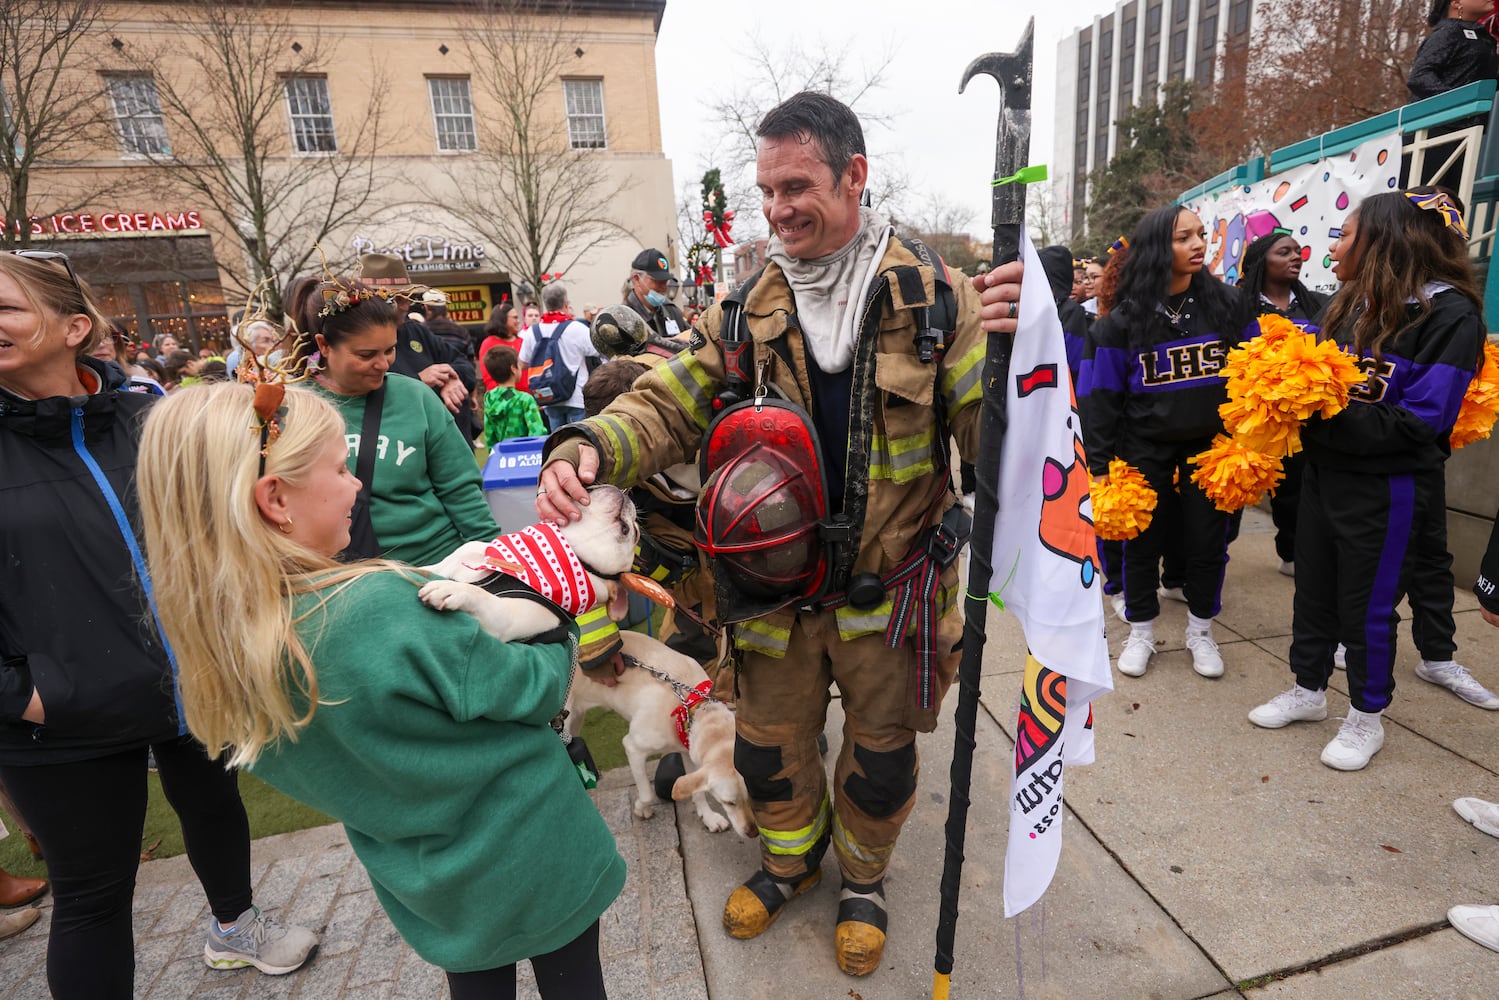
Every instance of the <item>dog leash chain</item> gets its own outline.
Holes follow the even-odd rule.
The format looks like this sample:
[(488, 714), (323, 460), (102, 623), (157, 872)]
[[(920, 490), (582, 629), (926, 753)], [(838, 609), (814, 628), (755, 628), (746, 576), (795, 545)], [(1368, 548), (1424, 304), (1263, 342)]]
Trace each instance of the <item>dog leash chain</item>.
[[(621, 658), (627, 666), (641, 669), (657, 679), (670, 686), (678, 699), (684, 706), (688, 704), (689, 696), (697, 696), (696, 690), (686, 685), (667, 674), (644, 663), (627, 653), (622, 653)], [(707, 697), (699, 700), (718, 700)]]

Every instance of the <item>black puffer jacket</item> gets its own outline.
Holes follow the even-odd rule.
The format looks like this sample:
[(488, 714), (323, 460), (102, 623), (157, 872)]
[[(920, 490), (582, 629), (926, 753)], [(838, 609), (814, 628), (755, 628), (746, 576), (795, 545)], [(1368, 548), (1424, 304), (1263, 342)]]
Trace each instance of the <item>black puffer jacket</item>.
[[(180, 730), (175, 703), (173, 669), (159, 638), (135, 568), (131, 544), (140, 552), (135, 473), (142, 417), (155, 396), (124, 391), (120, 371), (88, 358), (81, 360), (103, 390), (87, 396), (24, 400), (0, 391), (0, 603), (0, 765), (53, 764), (85, 759), (175, 736)], [(47, 722), (39, 727), (21, 719), (34, 685), (41, 697)], [(117, 503), (131, 533), (129, 545), (110, 506)], [(108, 484), (108, 494), (97, 481), (90, 461)]]

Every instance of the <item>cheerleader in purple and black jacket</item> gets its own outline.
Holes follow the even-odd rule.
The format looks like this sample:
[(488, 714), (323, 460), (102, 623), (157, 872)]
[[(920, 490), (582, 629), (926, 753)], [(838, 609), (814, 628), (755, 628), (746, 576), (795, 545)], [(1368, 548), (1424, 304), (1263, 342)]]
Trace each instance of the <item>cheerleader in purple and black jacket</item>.
[(1296, 584), (1290, 664), (1297, 684), (1249, 713), (1250, 721), (1266, 729), (1327, 718), (1326, 689), (1337, 643), (1344, 643), (1351, 705), (1338, 734), (1323, 750), (1322, 763), (1339, 770), (1361, 770), (1384, 743), (1381, 713), (1392, 701), (1397, 608), (1410, 583), (1414, 537), (1440, 489), (1451, 429), (1482, 356), (1484, 336), (1480, 297), (1467, 250), (1467, 232), (1459, 208), (1444, 191), (1424, 187), (1372, 196), (1350, 215), (1331, 251), (1336, 275), (1344, 285), (1324, 316), (1322, 333), (1356, 356), (1368, 380), (1354, 391), (1349, 407), (1330, 419), (1309, 421), (1301, 435), (1307, 458), (1296, 539)]

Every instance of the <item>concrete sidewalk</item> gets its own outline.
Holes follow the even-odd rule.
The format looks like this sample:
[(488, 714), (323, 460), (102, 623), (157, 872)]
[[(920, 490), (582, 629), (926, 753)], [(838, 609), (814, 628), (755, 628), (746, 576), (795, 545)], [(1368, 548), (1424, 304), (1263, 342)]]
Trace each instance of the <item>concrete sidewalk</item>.
[[(1246, 711), (1291, 683), (1286, 663), (1293, 582), (1280, 576), (1264, 517), (1252, 510), (1235, 545), (1218, 633), (1228, 671), (1216, 682), (1197, 678), (1182, 647), (1185, 607), (1168, 602), (1157, 627), (1162, 647), (1144, 678), (1116, 677), (1117, 691), (1096, 705), (1097, 764), (1068, 771), (1065, 845), (1056, 879), (1043, 902), (1013, 921), (1003, 920), (1001, 898), (1011, 744), (1023, 648), (1012, 618), (991, 612), (952, 995), (959, 998), (1442, 998), (1499, 997), (1499, 956), (1463, 939), (1444, 922), (1450, 904), (1499, 902), (1499, 842), (1467, 826), (1449, 807), (1462, 794), (1499, 799), (1499, 713), (1479, 710), (1412, 676), (1417, 658), (1403, 626), (1395, 703), (1386, 715), (1386, 746), (1365, 772), (1339, 774), (1317, 760), (1348, 704), (1341, 674), (1329, 694), (1333, 719), (1270, 732), (1249, 725)], [(631, 815), (632, 786), (625, 770), (609, 773), (595, 796), (630, 866), (627, 888), (603, 920), (603, 954), (611, 998), (735, 1000), (909, 1000), (930, 995), (955, 694), (939, 731), (921, 739), (922, 785), (887, 882), (892, 935), (881, 970), (858, 981), (838, 973), (831, 954), (838, 874), (829, 858), (823, 885), (791, 905), (771, 931), (751, 942), (728, 939), (718, 922), (726, 894), (758, 864), (755, 842), (705, 831), (691, 808), (641, 821)], [(203, 896), (183, 858), (144, 864), (137, 899), (137, 996), (145, 998), (380, 998), (445, 996), (441, 974), (409, 953), (385, 919), (337, 826), (255, 842), (257, 900), (296, 922), (325, 929), (320, 955), (298, 974), (275, 979), (249, 971), (215, 973), (202, 966)], [(46, 996), (42, 969), (47, 919), (0, 947), (0, 1000)], [(1457, 593), (1459, 656), (1489, 688), (1499, 687), (1499, 631), (1482, 623), (1470, 594)], [(827, 733), (836, 753), (842, 720), (835, 701)], [(521, 996), (536, 996), (523, 963)], [(1110, 620), (1115, 648), (1124, 628)]]

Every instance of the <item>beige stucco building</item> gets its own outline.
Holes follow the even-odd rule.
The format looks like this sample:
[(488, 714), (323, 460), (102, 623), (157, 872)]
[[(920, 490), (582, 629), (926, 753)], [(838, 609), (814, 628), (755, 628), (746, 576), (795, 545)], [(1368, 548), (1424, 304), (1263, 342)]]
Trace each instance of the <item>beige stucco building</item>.
[[(269, 46), (242, 75), (265, 92), (255, 102), (263, 181), (274, 194), (258, 222), (245, 207), (254, 199), (192, 183), (181, 165), (226, 158), (226, 175), (243, 174), (235, 130), (225, 125), (228, 81), (192, 55), (203, 43), (186, 25), (220, 3), (108, 3), (73, 72), (76, 87), (98, 89), (102, 119), (90, 137), (33, 173), (30, 218), (33, 245), (66, 250), (121, 323), (141, 339), (163, 331), (198, 341), (220, 338), (245, 289), (267, 275), (246, 246), (274, 247), (265, 256), (277, 284), (322, 268), (310, 245), (316, 233), (334, 271), (346, 271), (361, 251), (395, 251), (407, 260), (414, 279), (448, 290), (456, 320), (479, 324), (502, 296), (535, 297), (515, 259), (517, 222), (524, 217), (504, 162), (521, 130), (543, 147), (548, 176), (582, 175), (589, 182), (575, 195), (555, 181), (535, 227), (554, 225), (561, 201), (606, 195), (556, 260), (576, 311), (614, 302), (636, 252), (651, 245), (676, 258), (672, 166), (663, 154), (654, 46), (666, 0), (532, 0), (522, 27), (504, 10), (474, 21), (474, 4), (439, 0), (259, 3)], [(516, 109), (495, 100), (497, 63), (517, 81), (540, 76), (530, 124), (515, 127)]]

